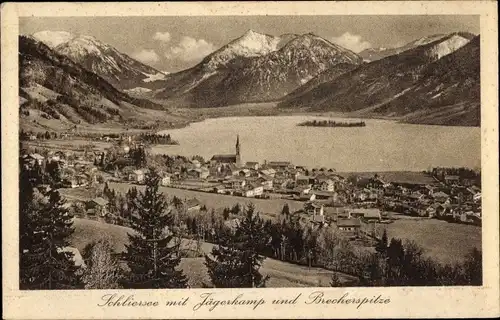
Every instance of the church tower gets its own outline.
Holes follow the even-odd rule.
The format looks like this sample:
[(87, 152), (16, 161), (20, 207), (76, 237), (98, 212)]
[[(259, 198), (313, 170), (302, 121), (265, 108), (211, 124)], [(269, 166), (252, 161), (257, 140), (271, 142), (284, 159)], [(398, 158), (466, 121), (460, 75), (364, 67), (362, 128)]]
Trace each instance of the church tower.
[(236, 144), (236, 166), (239, 167), (241, 166), (241, 160), (240, 149), (239, 134), (237, 135)]

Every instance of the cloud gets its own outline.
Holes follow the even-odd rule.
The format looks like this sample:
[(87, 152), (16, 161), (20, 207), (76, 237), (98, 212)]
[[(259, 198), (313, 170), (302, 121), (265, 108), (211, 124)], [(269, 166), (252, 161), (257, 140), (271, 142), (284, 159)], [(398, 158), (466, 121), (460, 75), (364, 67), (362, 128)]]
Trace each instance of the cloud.
[(362, 51), (368, 48), (370, 48), (373, 46), (367, 41), (363, 40), (361, 36), (349, 33), (350, 32), (345, 32), (345, 33), (338, 37), (334, 37), (330, 40), (334, 43), (351, 50), (357, 53)]
[(68, 32), (64, 31), (51, 31), (45, 30), (47, 31), (40, 31), (33, 34), (33, 37), (38, 40), (44, 43), (48, 46), (52, 48), (53, 48), (72, 39), (73, 35)]
[(132, 55), (133, 58), (144, 63), (155, 63), (159, 61), (160, 59), (159, 55), (152, 49), (142, 49), (139, 51), (135, 51)]
[(169, 42), (171, 40), (171, 36), (169, 32), (156, 32), (153, 36), (153, 40), (155, 40), (163, 42)]
[(167, 59), (178, 59), (182, 61), (189, 62), (193, 61), (200, 60), (215, 50), (215, 46), (211, 43), (203, 39), (196, 39), (188, 36), (184, 36), (177, 45), (172, 47), (164, 53)]

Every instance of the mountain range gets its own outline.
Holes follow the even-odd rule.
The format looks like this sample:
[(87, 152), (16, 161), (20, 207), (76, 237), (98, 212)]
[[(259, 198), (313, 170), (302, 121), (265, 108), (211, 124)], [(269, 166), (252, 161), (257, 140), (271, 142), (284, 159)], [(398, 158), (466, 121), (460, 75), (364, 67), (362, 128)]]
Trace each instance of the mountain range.
[(311, 88), (307, 91), (293, 92), (280, 102), (279, 107), (294, 108), (304, 108), (314, 111), (356, 112), (360, 115), (404, 117), (409, 121), (418, 123), (479, 125), (479, 38), (469, 39), (457, 34), (451, 34), (437, 40), (392, 56), (364, 64), (353, 70), (342, 74)]
[(280, 99), (320, 73), (340, 63), (346, 63), (356, 65), (362, 63), (362, 59), (353, 52), (327, 41), (313, 34), (296, 35), (288, 34), (277, 37), (257, 33), (251, 30), (241, 37), (209, 55), (193, 68), (171, 75), (165, 80), (166, 88), (156, 93), (155, 98), (169, 99), (176, 101), (178, 106), (193, 107), (215, 107), (248, 102), (270, 101)]
[[(191, 68), (175, 73), (162, 72), (135, 60), (111, 46), (89, 36), (77, 36), (67, 33), (53, 34), (41, 32), (25, 39), (38, 40), (47, 44), (43, 52), (52, 57), (57, 56), (59, 61), (66, 57), (62, 67), (87, 71), (99, 84), (97, 89), (90, 85), (90, 92), (99, 91), (103, 87), (124, 99), (134, 99), (135, 103), (148, 104), (147, 108), (162, 108), (158, 103), (172, 107), (217, 107), (252, 102), (277, 101), (279, 108), (290, 110), (351, 112), (359, 116), (393, 118), (408, 122), (453, 125), (479, 125), (480, 103), (479, 96), (479, 37), (465, 32), (432, 35), (417, 39), (397, 48), (366, 49), (358, 54), (313, 34), (288, 34), (273, 36), (249, 30), (244, 34), (205, 57), (201, 62)], [(138, 97), (150, 99), (157, 102), (152, 103)], [(28, 72), (21, 70), (21, 75)]]

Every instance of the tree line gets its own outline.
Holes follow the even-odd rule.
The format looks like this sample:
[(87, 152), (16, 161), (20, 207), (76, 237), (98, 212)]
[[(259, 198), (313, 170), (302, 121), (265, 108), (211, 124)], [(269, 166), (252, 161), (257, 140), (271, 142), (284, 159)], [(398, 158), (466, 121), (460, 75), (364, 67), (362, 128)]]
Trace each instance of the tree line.
[(172, 139), (170, 134), (164, 134), (146, 133), (142, 133), (137, 136), (137, 137), (139, 141), (142, 141), (146, 143), (153, 144), (176, 145), (180, 144), (178, 142)]
[(367, 124), (363, 121), (357, 122), (339, 122), (331, 120), (310, 120), (298, 124), (298, 126), (302, 126), (323, 127), (365, 127), (366, 125)]

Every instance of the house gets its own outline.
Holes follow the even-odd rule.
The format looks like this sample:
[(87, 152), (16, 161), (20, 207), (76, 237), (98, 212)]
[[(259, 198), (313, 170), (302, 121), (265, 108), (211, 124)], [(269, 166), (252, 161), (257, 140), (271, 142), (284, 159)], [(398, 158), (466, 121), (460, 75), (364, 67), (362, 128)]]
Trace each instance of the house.
[(335, 193), (330, 191), (313, 190), (312, 193), (314, 193), (316, 195), (316, 199), (332, 199), (335, 197)]
[(463, 178), (461, 181), (462, 185), (466, 186), (470, 186), (474, 185), (475, 181), (475, 179), (467, 178)]
[(323, 215), (313, 215), (312, 218), (312, 222), (323, 224), (325, 223), (325, 216)]
[(206, 179), (209, 175), (209, 170), (203, 167), (201, 168), (192, 169), (188, 170), (188, 175), (195, 178), (200, 179)]
[(444, 202), (448, 200), (449, 199), (449, 195), (441, 191), (440, 191), (433, 193), (433, 197), (436, 201), (440, 202)]
[(316, 200), (316, 194), (312, 193), (306, 193), (302, 192), (299, 197), (299, 200), (304, 201), (312, 201)]
[(286, 161), (272, 161), (266, 164), (270, 168), (275, 169), (279, 169), (283, 170), (288, 168), (292, 168), (293, 166), (290, 162)]
[(308, 185), (314, 183), (314, 178), (309, 176), (304, 175), (300, 175), (296, 177), (295, 181), (297, 186), (301, 186)]
[(251, 170), (246, 168), (245, 168), (243, 169), (242, 169), (236, 172), (238, 176), (243, 177), (250, 177), (251, 173)]
[(163, 186), (169, 186), (171, 183), (171, 176), (167, 174), (165, 174), (162, 178), (161, 176), (160, 184)]
[(246, 162), (245, 167), (246, 168), (256, 170), (258, 170), (260, 166), (259, 162)]
[(231, 179), (228, 179), (223, 182), (227, 189), (239, 189), (243, 188), (246, 184), (246, 181), (243, 179), (233, 178), (229, 178)]
[(352, 233), (356, 236), (358, 234), (361, 227), (361, 224), (359, 219), (354, 218), (342, 219), (344, 218), (339, 218), (336, 223), (339, 230), (347, 232)]
[(271, 168), (268, 169), (260, 170), (259, 174), (260, 173), (262, 175), (268, 176), (274, 178), (276, 174), (276, 170), (275, 170)]
[(429, 185), (425, 185), (423, 190), (422, 191), (426, 194), (430, 196), (432, 196), (435, 189), (433, 186)]
[(460, 179), (460, 177), (456, 175), (446, 175), (444, 179), (446, 184), (458, 184)]
[(273, 180), (271, 177), (267, 176), (262, 176), (256, 179), (256, 181), (262, 185), (265, 191), (266, 190), (272, 190), (273, 188)]
[(88, 213), (93, 213), (96, 215), (102, 216), (106, 216), (108, 212), (107, 209), (108, 202), (107, 200), (100, 197), (97, 197), (86, 203), (88, 204), (87, 205)]
[(138, 183), (142, 183), (143, 182), (145, 178), (145, 174), (143, 170), (135, 170), (128, 174), (128, 180), (131, 181)]
[(215, 193), (221, 194), (225, 194), (226, 192), (226, 188), (222, 185), (217, 185), (219, 186), (215, 186), (213, 190), (214, 190)]
[(194, 168), (200, 168), (201, 166), (201, 165), (200, 161), (199, 161), (195, 159), (191, 161), (192, 164)]
[(334, 181), (330, 179), (324, 179), (326, 180), (321, 180), (319, 183), (319, 190), (323, 191), (327, 191), (332, 192), (334, 191)]
[(36, 161), (38, 164), (38, 165), (42, 165), (42, 164), (45, 159), (43, 156), (37, 153), (33, 153), (29, 155), (29, 157), (31, 160), (31, 161), (33, 165)]
[(264, 190), (263, 186), (255, 183), (248, 183), (246, 187), (244, 192), (244, 196), (247, 197), (254, 197), (262, 195)]
[(324, 205), (322, 204), (320, 204), (314, 201), (307, 201), (304, 205), (304, 212), (308, 214), (309, 215), (316, 216), (314, 215), (319, 215), (323, 216), (324, 214)]
[(417, 192), (410, 194), (408, 197), (410, 200), (420, 202), (424, 200), (425, 196), (425, 195), (418, 192)]
[(195, 198), (194, 198), (186, 201), (186, 210), (189, 212), (195, 211), (199, 211), (201, 208), (201, 203)]
[(473, 195), (473, 200), (474, 202), (478, 202), (481, 201), (481, 192), (477, 193)]
[(380, 221), (381, 219), (381, 212), (379, 209), (375, 208), (363, 209), (365, 208), (358, 208), (356, 209), (352, 209), (349, 213), (349, 217), (352, 218), (362, 218), (365, 220), (369, 220), (373, 221), (376, 220)]
[(85, 267), (85, 263), (83, 258), (80, 252), (77, 248), (68, 246), (64, 247), (58, 247), (57, 250), (58, 253), (65, 252), (71, 253), (70, 254), (75, 266), (78, 267)]
[(368, 193), (367, 193), (363, 191), (356, 191), (354, 194), (354, 198), (359, 201), (364, 201), (368, 199)]
[(429, 206), (428, 206), (426, 210), (427, 216), (431, 218), (435, 216), (436, 216), (437, 210), (442, 205), (438, 203), (434, 203)]
[[(89, 184), (89, 177), (86, 175), (82, 174), (78, 174), (73, 177), (73, 178), (75, 182), (77, 187), (80, 186), (85, 186)], [(73, 186), (73, 181), (72, 184)]]

